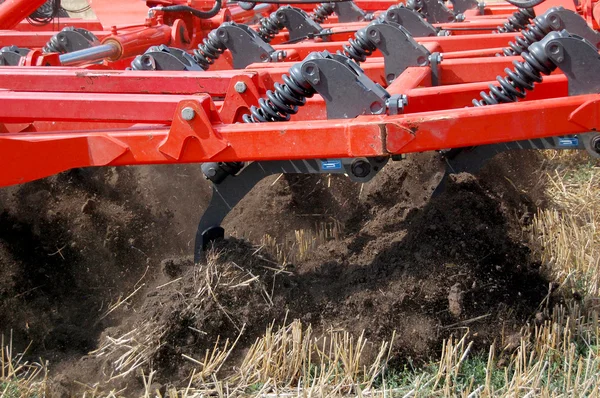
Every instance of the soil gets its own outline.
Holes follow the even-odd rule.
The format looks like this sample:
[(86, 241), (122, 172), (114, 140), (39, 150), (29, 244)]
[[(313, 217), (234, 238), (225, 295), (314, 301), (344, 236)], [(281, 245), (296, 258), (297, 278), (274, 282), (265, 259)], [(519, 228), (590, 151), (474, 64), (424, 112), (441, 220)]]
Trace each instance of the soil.
[[(399, 162), (392, 162), (368, 184), (353, 183), (343, 176), (289, 176), (265, 178), (230, 214), (223, 225), (234, 236), (218, 243), (210, 263), (195, 265), (191, 259), (196, 224), (210, 197), (210, 188), (200, 175), (199, 166), (155, 166), (73, 170), (53, 177), (0, 191), (0, 333), (11, 336), (16, 351), (28, 347), (30, 357), (49, 359), (52, 396), (68, 396), (108, 378), (112, 357), (86, 354), (101, 347), (107, 336), (115, 337), (144, 326), (160, 332), (164, 344), (152, 351), (148, 364), (159, 371), (155, 380), (162, 385), (179, 383), (187, 378), (192, 364), (181, 356), (199, 357), (214, 346), (217, 337), (235, 339), (245, 324), (233, 358), (240, 357), (269, 324), (298, 319), (313, 326), (317, 334), (331, 328), (342, 328), (376, 342), (396, 335), (394, 361), (401, 364), (409, 360), (418, 363), (437, 357), (443, 338), (469, 331), (477, 349), (496, 341), (502, 345), (535, 315), (549, 288), (523, 240), (523, 231), (536, 208), (544, 205), (538, 158), (527, 151), (499, 155), (477, 177), (467, 174), (452, 176), (445, 191), (432, 199), (432, 193), (443, 174), (443, 163), (433, 154), (416, 154)], [(323, 223), (336, 223), (340, 237), (328, 240), (281, 272), (274, 272), (275, 256), (256, 246), (266, 233), (282, 242), (294, 240), (294, 231), (319, 228)], [(223, 274), (216, 300), (209, 300), (197, 293), (217, 269)], [(110, 388), (140, 389), (140, 379), (136, 373), (111, 382)], [(234, 289), (225, 287), (247, 279), (250, 274), (255, 282)], [(122, 301), (114, 311), (108, 309)]]

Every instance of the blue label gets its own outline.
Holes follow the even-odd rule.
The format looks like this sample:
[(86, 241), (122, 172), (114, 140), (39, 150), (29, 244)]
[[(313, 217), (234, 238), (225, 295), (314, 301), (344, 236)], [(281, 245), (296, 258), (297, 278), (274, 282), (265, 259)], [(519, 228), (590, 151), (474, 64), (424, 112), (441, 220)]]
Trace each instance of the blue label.
[(577, 147), (578, 145), (578, 138), (576, 137), (566, 137), (562, 138), (559, 138), (559, 143), (558, 141), (559, 146), (564, 147)]
[(321, 169), (324, 170), (338, 170), (342, 169), (342, 164), (341, 160), (327, 160), (325, 161), (321, 161)]

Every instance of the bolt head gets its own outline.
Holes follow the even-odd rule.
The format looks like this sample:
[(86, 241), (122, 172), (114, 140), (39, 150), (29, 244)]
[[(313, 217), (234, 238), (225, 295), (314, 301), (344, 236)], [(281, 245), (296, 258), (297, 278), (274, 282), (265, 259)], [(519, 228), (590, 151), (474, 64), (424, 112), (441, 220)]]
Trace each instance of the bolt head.
[(182, 119), (189, 121), (193, 120), (195, 116), (195, 110), (189, 107), (187, 107), (182, 110), (181, 115)]
[(241, 81), (239, 81), (235, 83), (234, 88), (237, 93), (244, 93), (247, 89), (247, 85), (243, 82)]
[(600, 154), (600, 137), (596, 136), (592, 142), (592, 146), (595, 151)]
[(367, 162), (363, 160), (357, 160), (351, 164), (351, 171), (353, 175), (359, 178), (364, 178), (368, 176), (371, 171), (371, 165)]

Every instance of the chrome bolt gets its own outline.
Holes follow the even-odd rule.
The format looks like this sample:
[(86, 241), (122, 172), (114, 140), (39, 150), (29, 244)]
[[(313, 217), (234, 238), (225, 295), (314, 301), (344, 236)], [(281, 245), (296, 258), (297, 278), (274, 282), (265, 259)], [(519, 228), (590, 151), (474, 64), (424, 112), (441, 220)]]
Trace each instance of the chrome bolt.
[(244, 93), (247, 89), (247, 85), (243, 82), (241, 81), (239, 81), (235, 83), (234, 88), (237, 93)]
[(181, 112), (181, 116), (183, 120), (189, 121), (193, 120), (195, 116), (195, 110), (189, 107), (185, 107)]

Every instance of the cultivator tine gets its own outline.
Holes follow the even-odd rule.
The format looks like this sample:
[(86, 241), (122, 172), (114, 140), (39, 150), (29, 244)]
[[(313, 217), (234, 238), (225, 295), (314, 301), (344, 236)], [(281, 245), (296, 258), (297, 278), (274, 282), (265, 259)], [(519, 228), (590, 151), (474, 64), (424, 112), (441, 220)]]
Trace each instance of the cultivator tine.
[[(459, 148), (440, 152), (441, 158), (444, 162), (446, 166), (445, 173), (431, 196), (436, 197), (445, 192), (449, 176), (455, 174), (463, 173), (476, 174), (491, 160), (497, 155), (508, 151), (517, 150), (587, 150), (596, 143), (600, 141), (594, 137), (597, 135), (588, 133), (588, 134), (575, 135), (551, 137), (540, 139), (516, 141), (498, 144), (485, 145), (467, 148)], [(593, 155), (594, 150), (591, 154), (595, 157), (600, 156), (597, 152)]]
[[(355, 159), (324, 159), (252, 162), (235, 175), (225, 174), (212, 184), (212, 197), (199, 223), (196, 236), (194, 258), (196, 262), (201, 261), (204, 253), (213, 241), (224, 237), (225, 232), (221, 225), (228, 213), (263, 179), (274, 174), (344, 174), (349, 176), (352, 181), (361, 182), (368, 182), (384, 167), (388, 160), (387, 158), (359, 158)], [(214, 164), (204, 164), (203, 171), (209, 180), (213, 178), (224, 165)]]
[[(471, 0), (452, 1), (451, 9), (438, 0), (410, 0), (403, 6), (390, 0), (342, 2), (277, 4), (212, 4), (210, 11), (174, 0), (171, 5), (151, 1), (141, 20), (104, 30), (102, 25), (79, 21), (71, 26), (60, 25), (59, 33), (39, 27), (0, 32), (1, 100), (10, 105), (0, 108), (0, 158), (8, 164), (0, 181), (4, 185), (31, 180), (75, 167), (198, 162), (213, 185), (213, 197), (198, 226), (195, 254), (197, 260), (211, 241), (225, 234), (220, 224), (231, 209), (264, 177), (279, 173), (343, 173), (358, 181), (368, 181), (392, 157), (423, 151), (442, 151), (449, 172), (476, 172), (495, 154), (511, 149), (584, 149), (597, 158), (600, 148), (595, 115), (600, 90), (598, 46), (600, 37), (587, 10), (567, 4), (555, 7), (536, 7), (538, 18), (531, 8), (484, 4)], [(0, 6), (0, 25), (14, 27), (14, 19), (3, 11), (20, 12), (16, 7), (21, 0)], [(500, 114), (510, 119), (515, 131), (501, 130)], [(519, 59), (494, 57), (499, 52)], [(58, 66), (41, 70), (29, 67)]]

